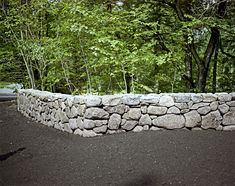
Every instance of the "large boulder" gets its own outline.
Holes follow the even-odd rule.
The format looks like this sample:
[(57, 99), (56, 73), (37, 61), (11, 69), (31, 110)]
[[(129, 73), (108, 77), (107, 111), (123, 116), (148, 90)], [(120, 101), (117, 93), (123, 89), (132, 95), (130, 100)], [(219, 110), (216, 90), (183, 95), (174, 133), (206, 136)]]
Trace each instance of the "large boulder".
[(136, 126), (133, 130), (133, 132), (139, 132), (143, 131), (143, 127), (141, 126)]
[(211, 93), (204, 93), (202, 94), (203, 98), (203, 102), (212, 102), (217, 100), (217, 96)]
[(121, 115), (128, 111), (129, 109), (129, 107), (125, 105), (121, 104), (120, 105), (112, 106), (105, 106), (104, 109), (105, 110), (109, 113), (114, 113), (121, 114)]
[(86, 96), (85, 99), (85, 103), (87, 107), (96, 107), (101, 105), (102, 103), (101, 97), (93, 95), (88, 95), (90, 96)]
[(172, 114), (180, 114), (180, 112), (179, 108), (178, 108), (174, 106), (172, 107), (170, 107), (167, 112), (167, 113)]
[(218, 100), (221, 101), (225, 102), (233, 100), (232, 99), (232, 95), (227, 93), (217, 93), (216, 95), (218, 96)]
[(215, 102), (210, 103), (211, 110), (213, 111), (217, 110), (217, 109), (219, 105), (218, 101), (213, 101)]
[(106, 106), (115, 106), (121, 104), (122, 102), (121, 98), (123, 98), (119, 95), (106, 95), (108, 96), (103, 96), (102, 99), (102, 104)]
[(157, 93), (156, 95), (149, 94), (147, 95), (143, 95), (140, 97), (140, 101), (142, 105), (154, 104), (158, 104), (160, 99), (160, 97)]
[(126, 119), (135, 120), (139, 120), (139, 119), (141, 116), (141, 109), (139, 108), (130, 108), (130, 110), (122, 116), (124, 117), (122, 118)]
[(160, 97), (159, 105), (161, 106), (170, 107), (174, 105), (174, 99), (170, 96), (165, 95)]
[(209, 103), (195, 103), (197, 104), (193, 104), (190, 108), (192, 110), (197, 110), (199, 108), (204, 107), (209, 105)]
[(95, 120), (85, 119), (84, 121), (83, 128), (90, 129), (95, 127), (99, 127), (103, 125), (107, 125), (107, 120)]
[(124, 129), (128, 131), (132, 130), (138, 123), (138, 121), (132, 120), (129, 120), (125, 121), (125, 122), (121, 127)]
[(149, 115), (147, 114), (143, 115), (142, 115), (139, 121), (139, 125), (151, 125), (151, 119)]
[(211, 111), (211, 107), (209, 106), (204, 106), (206, 107), (201, 107), (198, 109), (197, 110), (198, 113), (202, 115), (206, 115), (207, 114)]
[(227, 113), (223, 116), (223, 125), (235, 125), (235, 111), (231, 111)]
[(96, 133), (105, 133), (106, 132), (108, 127), (106, 126), (108, 125), (105, 125), (101, 126), (93, 128), (93, 131)]
[(147, 110), (148, 115), (149, 114), (156, 115), (162, 115), (166, 114), (167, 110), (167, 108), (166, 107), (154, 106), (149, 106)]
[(95, 127), (95, 122), (92, 120), (85, 119), (84, 122), (84, 128), (87, 129), (91, 129)]
[(121, 123), (121, 119), (122, 120), (120, 115), (118, 114), (112, 114), (109, 119), (108, 124), (108, 128), (111, 129), (118, 129)]
[(168, 129), (183, 128), (185, 124), (185, 120), (184, 116), (180, 115), (170, 114), (166, 114), (168, 115), (160, 116), (157, 118), (153, 120), (153, 125), (160, 127), (162, 127)]
[(197, 111), (193, 110), (189, 112), (185, 114), (184, 113), (185, 121), (185, 126), (191, 128), (196, 127), (194, 126), (199, 126), (201, 121), (201, 117)]
[(130, 105), (130, 106), (139, 105), (140, 101), (140, 96), (138, 95), (130, 94), (126, 94), (128, 95), (124, 95), (122, 98), (122, 100), (123, 104)]
[(219, 111), (223, 114), (227, 113), (229, 110), (229, 106), (227, 104), (223, 104), (218, 106)]
[(86, 108), (85, 117), (85, 118), (90, 119), (108, 119), (109, 117), (109, 113), (100, 108), (88, 108), (87, 110)]
[(222, 116), (221, 116), (219, 111), (218, 110), (216, 111), (210, 112), (210, 113), (204, 116), (202, 116), (202, 122), (201, 127), (204, 129), (214, 128), (215, 129), (221, 124)]

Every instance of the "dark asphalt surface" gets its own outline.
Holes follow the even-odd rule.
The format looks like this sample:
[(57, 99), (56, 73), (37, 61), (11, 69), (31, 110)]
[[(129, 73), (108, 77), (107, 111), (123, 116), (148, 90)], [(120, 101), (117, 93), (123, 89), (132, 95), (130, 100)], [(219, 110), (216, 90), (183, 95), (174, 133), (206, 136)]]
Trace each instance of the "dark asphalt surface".
[(92, 185), (98, 185), (102, 186), (109, 185), (137, 186), (146, 185), (184, 185), (217, 186), (235, 186), (235, 132), (207, 131), (149, 131), (138, 133), (126, 133), (102, 136), (91, 138), (85, 138), (61, 132), (55, 129), (34, 122), (24, 117), (16, 111), (16, 105), (9, 102), (0, 102), (0, 143), (1, 147), (0, 152), (0, 185), (27, 185), (31, 186), (36, 185), (77, 185), (81, 186)]
[(16, 100), (17, 98), (16, 94), (4, 93), (0, 93), (0, 102), (5, 101)]

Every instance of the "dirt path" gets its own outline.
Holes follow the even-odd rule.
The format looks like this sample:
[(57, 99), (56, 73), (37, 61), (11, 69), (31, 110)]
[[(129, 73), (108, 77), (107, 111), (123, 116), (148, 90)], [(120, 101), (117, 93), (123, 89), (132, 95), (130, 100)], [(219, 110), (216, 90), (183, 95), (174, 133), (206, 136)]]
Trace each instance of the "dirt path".
[(16, 106), (8, 102), (0, 103), (0, 185), (78, 185), (82, 186), (89, 185), (122, 185), (126, 186), (155, 185), (203, 185), (210, 186), (235, 185), (235, 132), (205, 131), (167, 131), (157, 132), (150, 131), (138, 133), (127, 133), (91, 138), (84, 138), (77, 136), (68, 134), (31, 121), (24, 117), (16, 111)]

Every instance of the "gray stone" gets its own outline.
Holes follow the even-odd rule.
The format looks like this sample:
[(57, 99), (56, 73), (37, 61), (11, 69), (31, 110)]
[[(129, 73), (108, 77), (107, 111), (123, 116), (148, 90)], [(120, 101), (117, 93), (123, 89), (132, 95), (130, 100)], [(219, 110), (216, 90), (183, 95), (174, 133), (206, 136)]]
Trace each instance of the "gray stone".
[(165, 129), (157, 127), (155, 127), (157, 126), (152, 126), (150, 129), (150, 130), (155, 131), (161, 131)]
[(210, 103), (198, 103), (193, 105), (189, 108), (192, 110), (196, 110), (201, 107), (204, 107), (210, 105)]
[(218, 100), (220, 101), (227, 102), (232, 100), (232, 95), (231, 95), (227, 93), (217, 93), (216, 95), (218, 96)]
[(97, 133), (105, 133), (106, 132), (108, 127), (106, 126), (108, 125), (104, 125), (102, 126), (93, 128), (93, 131)]
[(153, 106), (149, 106), (147, 110), (147, 113), (150, 114), (157, 115), (161, 115), (166, 114), (167, 110), (167, 108), (165, 107)]
[(65, 110), (66, 106), (64, 102), (60, 102), (60, 108), (63, 110)]
[(144, 125), (143, 128), (143, 130), (146, 130), (144, 131), (149, 130), (150, 126), (149, 128), (149, 125)]
[(193, 103), (198, 103), (203, 101), (203, 98), (201, 94), (191, 94), (191, 99)]
[(193, 105), (194, 104), (193, 101), (191, 101), (186, 104), (188, 104), (188, 108), (191, 108)]
[(121, 122), (121, 126), (123, 126), (126, 122), (127, 120), (126, 119), (122, 119)]
[(149, 115), (147, 114), (143, 115), (142, 115), (139, 121), (139, 125), (151, 125), (151, 119)]
[(85, 104), (85, 97), (83, 96), (74, 96), (74, 101), (73, 99), (74, 104)]
[(198, 113), (198, 112), (194, 110), (189, 112), (185, 114), (184, 113), (185, 121), (185, 127), (187, 127), (192, 128), (196, 126), (200, 126), (201, 118), (201, 117)]
[(143, 127), (141, 126), (136, 126), (133, 130), (133, 132), (139, 132), (143, 131)]
[(140, 103), (140, 96), (138, 95), (126, 94), (128, 95), (124, 95), (122, 99), (122, 102), (127, 105), (134, 106), (135, 105), (139, 105)]
[(174, 98), (176, 103), (186, 103), (190, 101), (191, 97), (191, 95), (190, 94), (178, 93), (176, 94), (174, 94)]
[(223, 126), (219, 125), (216, 129), (218, 131), (222, 131), (223, 130)]
[(199, 127), (195, 127), (195, 128), (190, 129), (193, 131), (201, 131), (203, 129)]
[(86, 108), (85, 114), (85, 118), (92, 119), (108, 119), (109, 117), (109, 113), (100, 108), (88, 108), (87, 110)]
[(85, 119), (84, 122), (84, 128), (87, 129), (91, 129), (95, 127), (95, 122), (93, 120)]
[(128, 131), (132, 130), (138, 123), (138, 121), (132, 120), (127, 120), (124, 124), (123, 126), (122, 124), (122, 128)]
[(82, 136), (85, 137), (93, 137), (98, 135), (92, 130), (88, 130), (84, 129), (82, 133)]
[(232, 98), (232, 100), (235, 100), (235, 92), (231, 92), (230, 94)]
[(64, 125), (60, 123), (55, 123), (54, 128), (59, 130), (64, 131)]
[(203, 98), (203, 102), (212, 102), (217, 100), (217, 96), (211, 93), (206, 93), (202, 94)]
[(69, 133), (73, 133), (72, 129), (70, 128), (69, 123), (64, 123), (64, 131)]
[(77, 119), (69, 119), (69, 127), (73, 130), (77, 128), (78, 128), (78, 126)]
[(86, 106), (84, 105), (77, 105), (76, 107), (77, 115), (81, 116), (85, 116), (84, 115), (86, 109)]
[(223, 118), (223, 125), (235, 125), (235, 111), (230, 111), (224, 115)]
[(166, 128), (168, 129), (183, 128), (185, 124), (185, 119), (182, 115), (166, 114), (168, 115), (160, 116), (156, 119), (153, 120), (153, 125), (160, 127)]
[(180, 109), (188, 109), (189, 108), (187, 103), (175, 103), (175, 106), (179, 108)]
[(209, 106), (204, 106), (206, 107), (201, 107), (198, 109), (197, 110), (198, 113), (202, 115), (206, 115), (207, 114), (211, 111), (211, 107)]
[(118, 95), (106, 95), (108, 96), (103, 96), (102, 99), (102, 104), (106, 106), (114, 106), (118, 105), (122, 103), (122, 96)]
[(230, 111), (235, 111), (235, 107), (230, 107)]
[(214, 111), (218, 109), (218, 105), (219, 105), (218, 101), (213, 101), (215, 102), (210, 103), (211, 110)]
[(102, 103), (102, 101), (100, 97), (98, 96), (92, 95), (88, 95), (90, 96), (86, 96), (85, 99), (85, 103), (87, 107), (96, 107), (101, 105)]
[(159, 105), (161, 106), (170, 107), (174, 105), (174, 99), (170, 96), (165, 95), (160, 97)]
[(229, 106), (227, 104), (223, 104), (218, 106), (218, 110), (223, 114), (227, 113), (229, 110)]
[(135, 120), (139, 120), (139, 119), (141, 116), (141, 109), (139, 108), (130, 108), (130, 110), (122, 116), (124, 117), (122, 118), (126, 119)]
[(153, 95), (149, 94), (147, 95), (142, 95), (140, 98), (140, 100), (141, 104), (145, 105), (152, 104), (158, 104), (160, 99), (160, 96), (156, 94), (157, 95)]
[(171, 114), (169, 113), (174, 114), (180, 114), (180, 112), (179, 108), (178, 108), (174, 106), (172, 107), (170, 107), (167, 112), (167, 113)]
[(235, 125), (232, 125), (228, 126), (224, 126), (223, 129), (225, 131), (235, 131)]
[(227, 104), (227, 105), (231, 107), (235, 107), (235, 101), (230, 101), (225, 103)]
[(77, 108), (74, 106), (72, 106), (70, 110), (68, 107), (69, 111), (68, 109), (69, 113), (68, 111), (67, 115), (70, 119), (71, 118), (75, 118), (78, 114)]
[(68, 107), (72, 107), (74, 98), (72, 97), (74, 96), (69, 96), (66, 100), (65, 102), (67, 106), (68, 104)]
[(108, 121), (109, 120), (93, 120), (93, 122), (94, 122), (96, 127), (98, 127), (103, 125), (107, 125)]
[(117, 130), (107, 130), (107, 134), (111, 134), (122, 133), (126, 131), (122, 129), (121, 129)]
[(48, 121), (47, 124), (47, 126), (52, 127), (54, 127), (54, 122), (50, 121)]
[(84, 129), (84, 123), (81, 117), (77, 117), (76, 121), (77, 123), (78, 128), (83, 129)]
[(142, 114), (146, 114), (147, 112), (147, 106), (141, 106), (141, 110)]
[(159, 116), (154, 115), (150, 115), (150, 117), (152, 120), (157, 118)]
[(215, 130), (221, 123), (222, 117), (219, 112), (218, 110), (216, 111), (210, 112), (210, 113), (204, 116), (202, 116), (202, 122), (201, 127), (204, 129), (214, 128)]
[(75, 135), (79, 135), (82, 136), (83, 132), (82, 130), (78, 128), (78, 130), (77, 128), (74, 132)]
[(114, 113), (121, 114), (121, 115), (128, 111), (129, 109), (129, 107), (125, 105), (121, 104), (122, 105), (112, 106), (105, 106), (104, 109), (109, 113)]
[(64, 123), (68, 122), (69, 118), (67, 116), (65, 112), (61, 111), (59, 111), (58, 114), (59, 120), (63, 123)]
[(108, 128), (111, 129), (118, 129), (121, 123), (121, 116), (118, 114), (112, 114), (109, 119), (108, 124)]

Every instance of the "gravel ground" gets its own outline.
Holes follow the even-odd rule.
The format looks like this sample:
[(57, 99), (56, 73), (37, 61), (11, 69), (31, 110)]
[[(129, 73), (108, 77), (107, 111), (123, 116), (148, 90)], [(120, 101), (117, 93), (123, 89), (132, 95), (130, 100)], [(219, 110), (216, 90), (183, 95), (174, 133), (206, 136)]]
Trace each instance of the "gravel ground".
[(16, 111), (16, 107), (15, 102), (0, 102), (0, 185), (77, 185), (81, 186), (92, 185), (98, 185), (102, 186), (109, 185), (131, 186), (150, 185), (195, 185), (206, 186), (235, 185), (235, 131), (225, 132), (209, 130), (205, 131), (186, 131), (182, 130), (168, 131), (147, 131), (139, 133), (126, 133), (102, 136), (91, 138), (85, 138), (61, 132), (55, 129), (34, 122), (24, 117)]

